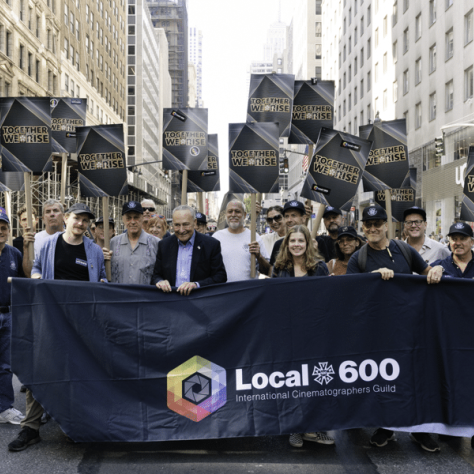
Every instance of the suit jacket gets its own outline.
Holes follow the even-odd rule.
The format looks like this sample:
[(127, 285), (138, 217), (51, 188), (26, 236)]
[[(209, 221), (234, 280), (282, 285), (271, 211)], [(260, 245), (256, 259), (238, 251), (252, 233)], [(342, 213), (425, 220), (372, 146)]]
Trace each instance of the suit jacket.
[[(196, 230), (191, 264), (190, 281), (199, 283), (200, 287), (208, 286), (212, 284), (223, 283), (227, 282), (227, 276), (221, 252), (220, 242), (213, 238), (199, 233)], [(178, 250), (178, 241), (177, 236), (173, 235), (166, 239), (163, 239), (159, 242), (154, 271), (151, 281), (153, 285), (162, 280), (168, 280), (171, 286), (176, 286), (176, 274)]]

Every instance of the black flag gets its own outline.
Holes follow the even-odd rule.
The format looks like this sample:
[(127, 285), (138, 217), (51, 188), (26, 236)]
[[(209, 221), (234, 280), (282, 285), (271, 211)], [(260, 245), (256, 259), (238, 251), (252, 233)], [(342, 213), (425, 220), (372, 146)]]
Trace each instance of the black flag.
[(51, 154), (51, 130), (50, 97), (20, 97), (14, 98), (0, 98), (0, 114), (2, 167), (3, 171), (31, 171), (37, 174), (41, 173)]
[(294, 88), (294, 98), (291, 129), (291, 133), (288, 142), (290, 144), (307, 144), (316, 143), (321, 128), (333, 128), (334, 110), (334, 81), (317, 81), (315, 85), (312, 80), (308, 81), (295, 81)]
[(128, 194), (126, 167), (126, 157), (124, 143), (123, 123), (90, 127), (76, 127), (77, 140), (78, 170), (80, 174), (80, 187), (82, 196), (89, 197), (119, 196)]
[(208, 166), (208, 109), (196, 108), (170, 109), (166, 108), (163, 112), (163, 169), (168, 170), (206, 170)]
[(239, 124), (229, 124), (229, 193), (274, 193), (279, 191), (279, 129), (277, 123), (243, 123)]
[(305, 198), (341, 209), (346, 203), (351, 203), (356, 192), (373, 142), (362, 138), (335, 130), (322, 128), (301, 194)]
[(406, 131), (406, 123), (405, 118), (391, 121), (380, 121), (372, 124), (359, 127), (359, 136), (374, 142), (366, 165), (365, 172), (371, 174), (376, 179), (381, 181), (391, 188), (400, 188), (409, 170), (409, 160)]
[(291, 117), (293, 105), (294, 85), (294, 75), (286, 74), (268, 74), (258, 75), (252, 74), (250, 83), (249, 98), (247, 114), (247, 122), (275, 122), (279, 123), (279, 136), (284, 137), (289, 137), (291, 126)]

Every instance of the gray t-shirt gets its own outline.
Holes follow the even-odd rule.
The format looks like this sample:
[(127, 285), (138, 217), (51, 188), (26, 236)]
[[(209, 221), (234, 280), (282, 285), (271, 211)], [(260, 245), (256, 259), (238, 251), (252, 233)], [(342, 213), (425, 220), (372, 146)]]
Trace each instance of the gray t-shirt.
[[(249, 248), (251, 233), (249, 229), (245, 229), (243, 233), (234, 234), (227, 229), (214, 232), (213, 237), (220, 241), (221, 245), (221, 251), (227, 274), (227, 282), (246, 280), (251, 279), (250, 263), (251, 261)], [(269, 255), (263, 242), (260, 236), (257, 234), (256, 239), (260, 246), (260, 250), (261, 254), (265, 259), (269, 260)]]

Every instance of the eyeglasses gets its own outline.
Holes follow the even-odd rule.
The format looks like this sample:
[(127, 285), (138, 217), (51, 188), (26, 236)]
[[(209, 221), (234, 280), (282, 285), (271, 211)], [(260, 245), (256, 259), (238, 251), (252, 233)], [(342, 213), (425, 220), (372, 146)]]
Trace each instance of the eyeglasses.
[(425, 221), (421, 220), (414, 220), (412, 221), (404, 221), (404, 225), (407, 227), (411, 227), (415, 226), (418, 227)]
[(271, 224), (274, 222), (272, 221), (279, 222), (282, 220), (283, 216), (281, 214), (276, 216), (272, 218), (271, 217), (267, 217), (266, 219), (269, 224)]
[(385, 223), (387, 221), (377, 220), (370, 220), (372, 221), (367, 221), (363, 222), (363, 227), (369, 229), (373, 227), (378, 228), (382, 227)]
[(142, 207), (143, 209), (143, 211), (147, 211), (154, 212), (155, 210), (155, 208), (153, 207)]

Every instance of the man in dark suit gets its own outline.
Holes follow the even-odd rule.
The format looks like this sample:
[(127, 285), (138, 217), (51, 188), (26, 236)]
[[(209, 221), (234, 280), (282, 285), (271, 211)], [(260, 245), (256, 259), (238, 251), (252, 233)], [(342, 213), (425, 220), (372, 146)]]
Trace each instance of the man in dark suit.
[(227, 282), (227, 276), (221, 253), (220, 242), (212, 238), (195, 231), (196, 215), (194, 209), (185, 205), (176, 208), (173, 212), (173, 219), (174, 235), (160, 241), (151, 283), (164, 292), (171, 292), (171, 287), (176, 286), (179, 293), (188, 296), (192, 290), (198, 288), (212, 284)]

